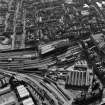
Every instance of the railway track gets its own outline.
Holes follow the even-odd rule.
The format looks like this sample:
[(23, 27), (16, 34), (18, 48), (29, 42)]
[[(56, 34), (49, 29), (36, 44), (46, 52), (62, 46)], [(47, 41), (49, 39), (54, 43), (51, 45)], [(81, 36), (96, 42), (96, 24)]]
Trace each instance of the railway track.
[[(37, 93), (37, 95), (36, 96), (40, 98), (41, 101), (42, 99), (42, 101), (46, 99), (50, 104), (51, 105), (68, 105), (67, 100), (64, 99), (63, 94), (62, 94), (56, 89), (55, 88), (55, 87), (52, 87), (52, 85), (50, 84), (53, 89), (50, 88), (47, 84), (47, 83), (43, 81), (43, 77), (38, 76), (34, 74), (35, 75), (29, 74), (24, 74), (18, 73), (18, 74), (15, 72), (8, 71), (2, 70), (1, 69), (1, 73), (8, 74), (6, 75), (13, 76), (13, 74), (16, 79), (21, 81), (21, 80), (25, 82), (33, 88), (36, 92), (35, 95)], [(59, 94), (55, 93), (58, 92), (59, 92)]]
[(5, 57), (3, 58), (9, 57), (13, 57), (25, 55), (30, 54), (35, 54), (37, 52), (34, 50), (30, 50), (18, 51), (12, 50), (14, 51), (6, 51), (0, 52), (0, 58)]
[[(70, 99), (70, 97), (66, 94), (62, 91), (64, 90), (62, 90), (59, 88), (58, 88), (57, 84), (54, 84), (56, 83), (52, 80), (48, 78), (45, 79), (47, 79), (47, 83), (53, 87), (65, 100), (65, 101), (69, 101)], [(32, 74), (28, 74), (28, 76), (30, 76), (34, 78), (37, 78), (39, 82), (40, 83), (45, 86), (47, 86), (48, 87), (45, 82), (43, 77), (40, 77), (36, 75)], [(43, 84), (43, 83), (44, 83), (45, 84)]]
[[(58, 105), (58, 104), (56, 104), (56, 102), (55, 102), (56, 98), (53, 97), (51, 97), (51, 94), (47, 92), (50, 90), (50, 92), (52, 92), (52, 90), (50, 89), (48, 90), (48, 88), (46, 90), (45, 87), (43, 88), (42, 84), (40, 83), (43, 78), (38, 76), (36, 76), (34, 75), (34, 76), (30, 75), (27, 74), (27, 76), (26, 76), (26, 82), (32, 85), (33, 87), (36, 88), (37, 91), (38, 91), (39, 95), (41, 95), (39, 97), (42, 97), (44, 99), (46, 98), (49, 101), (50, 105)], [(53, 92), (54, 94), (52, 94), (52, 96), (55, 95), (57, 96), (56, 93)], [(62, 102), (62, 100), (59, 99), (59, 101), (61, 101)], [(64, 101), (62, 105), (64, 104)], [(42, 93), (40, 94), (40, 92)], [(59, 105), (61, 105), (60, 103)], [(37, 87), (39, 87), (37, 88)], [(27, 79), (28, 78), (28, 79)], [(38, 89), (38, 90), (37, 89)], [(58, 97), (59, 98), (59, 97)], [(58, 100), (57, 100), (58, 101)]]
[[(14, 51), (10, 52), (0, 53), (1, 54), (0, 57), (0, 68), (5, 69), (17, 70), (21, 69), (19, 70), (25, 69), (38, 68), (47, 67), (53, 65), (57, 63), (57, 60), (58, 58), (62, 60), (62, 58), (69, 57), (69, 56), (72, 57), (69, 55), (73, 55), (73, 53), (78, 52), (79, 49), (80, 51), (80, 47), (78, 46), (73, 46), (75, 47), (71, 47), (66, 50), (64, 51), (66, 52), (58, 53), (60, 54), (54, 53), (44, 57), (42, 56), (36, 57), (35, 55), (36, 51), (30, 50), (32, 51), (20, 51), (12, 52)], [(34, 58), (34, 59), (32, 58), (33, 56)], [(71, 50), (69, 49), (72, 48)]]
[(36, 58), (35, 60), (25, 59), (20, 58), (20, 60), (18, 57), (18, 61), (16, 58), (15, 60), (10, 62), (6, 61), (6, 58), (4, 58), (0, 59), (0, 67), (5, 69), (5, 68), (9, 69), (7, 68), (11, 69), (15, 69), (13, 70), (18, 69), (22, 69), (35, 68), (41, 67), (54, 64), (56, 63), (55, 58), (54, 60), (52, 56), (45, 58)]
[[(54, 87), (52, 84), (50, 84), (48, 85), (49, 84), (44, 82), (42, 77), (40, 77), (36, 75), (33, 75), (33, 74), (28, 74), (28, 76), (29, 76), (35, 79), (36, 78), (37, 81), (38, 81), (39, 83), (43, 88), (47, 89), (48, 92), (50, 92), (57, 100), (60, 105), (63, 105), (64, 104), (64, 101), (69, 101), (64, 96), (62, 93), (60, 93), (58, 89)], [(51, 85), (52, 88), (49, 87), (49, 85)], [(62, 99), (61, 96), (65, 99)], [(52, 90), (55, 89), (56, 91)], [(57, 94), (58, 91), (59, 95)], [(62, 95), (59, 97), (59, 95)], [(52, 89), (52, 88), (54, 88)]]

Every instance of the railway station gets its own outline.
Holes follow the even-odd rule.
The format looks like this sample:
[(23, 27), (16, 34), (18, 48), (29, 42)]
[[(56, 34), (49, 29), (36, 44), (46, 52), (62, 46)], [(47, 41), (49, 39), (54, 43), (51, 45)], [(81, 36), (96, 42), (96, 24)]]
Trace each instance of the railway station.
[(0, 0), (0, 105), (105, 105), (105, 57), (105, 1), (103, 0)]

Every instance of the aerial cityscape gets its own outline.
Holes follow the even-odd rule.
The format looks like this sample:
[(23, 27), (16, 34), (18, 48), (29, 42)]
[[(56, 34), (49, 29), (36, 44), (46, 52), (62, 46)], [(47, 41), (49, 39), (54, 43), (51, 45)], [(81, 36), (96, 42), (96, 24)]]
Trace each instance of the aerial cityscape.
[(105, 105), (105, 0), (0, 0), (0, 105)]

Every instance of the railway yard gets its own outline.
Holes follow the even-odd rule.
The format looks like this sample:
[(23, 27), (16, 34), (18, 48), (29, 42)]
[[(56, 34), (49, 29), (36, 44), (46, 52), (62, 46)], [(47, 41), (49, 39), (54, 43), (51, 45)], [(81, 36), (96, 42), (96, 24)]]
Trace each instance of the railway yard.
[(0, 105), (105, 105), (105, 1), (103, 0), (0, 0)]

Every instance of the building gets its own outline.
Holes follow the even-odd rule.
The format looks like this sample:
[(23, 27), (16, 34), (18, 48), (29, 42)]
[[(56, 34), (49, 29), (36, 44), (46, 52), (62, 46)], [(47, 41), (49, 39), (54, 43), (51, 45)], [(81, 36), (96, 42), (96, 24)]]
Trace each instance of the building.
[(0, 105), (19, 105), (16, 95), (14, 92), (14, 90), (13, 92), (10, 85), (7, 86), (3, 88), (0, 88)]
[(0, 97), (0, 105), (19, 105), (13, 92), (10, 92), (1, 96)]
[(70, 71), (68, 74), (67, 79), (66, 77), (66, 82), (65, 86), (68, 88), (73, 87), (80, 87), (84, 88), (88, 87), (90, 83), (89, 80), (89, 73), (87, 71), (83, 71), (73, 70), (75, 71)]
[(73, 2), (74, 2), (81, 5), (86, 4), (90, 1), (88, 0), (73, 0)]
[(74, 67), (68, 69), (71, 69), (68, 74), (66, 80), (65, 87), (70, 88), (71, 87), (75, 87), (88, 88), (88, 87), (90, 84), (90, 74), (88, 68), (87, 62), (85, 60), (81, 60), (77, 62), (74, 64)]
[(91, 38), (94, 42), (98, 49), (104, 53), (105, 55), (105, 37), (103, 33), (98, 33), (94, 35), (91, 35)]

